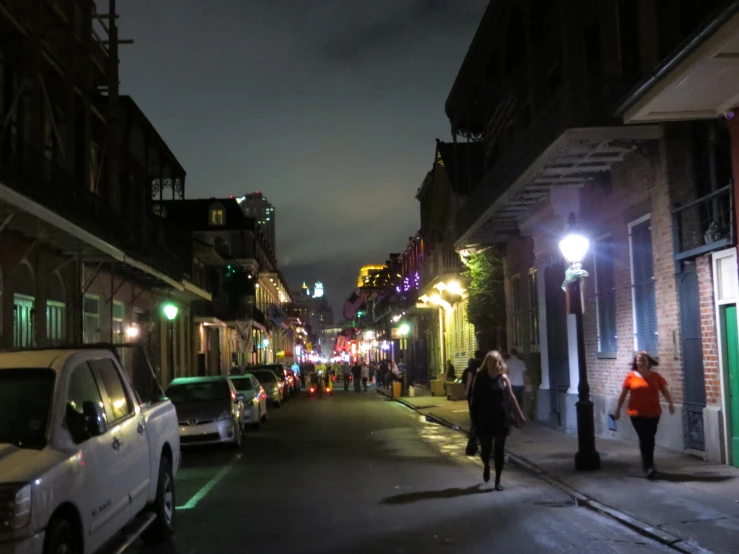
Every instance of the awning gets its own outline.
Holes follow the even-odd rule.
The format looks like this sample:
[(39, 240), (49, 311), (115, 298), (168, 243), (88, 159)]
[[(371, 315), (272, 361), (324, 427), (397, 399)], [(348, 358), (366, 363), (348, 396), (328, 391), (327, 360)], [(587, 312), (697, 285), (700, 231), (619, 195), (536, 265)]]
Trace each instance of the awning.
[(625, 123), (684, 120), (715, 119), (739, 105), (739, 1), (734, 1), (685, 41), (675, 53), (658, 67), (654, 74), (636, 87), (618, 110)]

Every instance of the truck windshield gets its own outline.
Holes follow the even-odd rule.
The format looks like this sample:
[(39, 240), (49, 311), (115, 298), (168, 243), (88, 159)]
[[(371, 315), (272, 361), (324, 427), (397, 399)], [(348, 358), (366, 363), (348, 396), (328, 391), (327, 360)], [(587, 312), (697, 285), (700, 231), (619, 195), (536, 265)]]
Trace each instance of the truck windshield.
[(200, 381), (185, 383), (173, 383), (167, 390), (167, 395), (171, 401), (175, 403), (201, 401), (224, 400), (230, 396), (230, 388), (225, 380)]
[(43, 449), (45, 445), (48, 423), (51, 407), (55, 377), (54, 371), (47, 369), (8, 369), (0, 370), (0, 443), (9, 443), (21, 448)]

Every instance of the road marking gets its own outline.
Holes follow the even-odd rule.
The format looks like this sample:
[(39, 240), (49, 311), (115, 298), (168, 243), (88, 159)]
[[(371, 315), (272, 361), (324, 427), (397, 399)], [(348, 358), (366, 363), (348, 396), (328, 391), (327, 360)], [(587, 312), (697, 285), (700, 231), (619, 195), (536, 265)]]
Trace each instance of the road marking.
[(235, 463), (241, 458), (241, 454), (237, 454), (228, 465), (224, 467), (201, 488), (195, 495), (191, 497), (185, 505), (176, 507), (176, 510), (187, 510), (195, 508), (198, 503), (214, 488), (216, 484), (226, 476), (233, 468)]

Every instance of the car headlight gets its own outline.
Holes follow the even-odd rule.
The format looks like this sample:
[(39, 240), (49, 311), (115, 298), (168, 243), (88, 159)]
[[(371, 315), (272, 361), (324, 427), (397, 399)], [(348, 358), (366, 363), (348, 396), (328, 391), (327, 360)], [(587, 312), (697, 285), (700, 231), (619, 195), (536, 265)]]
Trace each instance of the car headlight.
[(20, 529), (29, 524), (31, 519), (32, 487), (30, 484), (12, 484), (0, 486), (0, 530), (11, 531)]
[(224, 410), (218, 418), (218, 421), (222, 421), (227, 420), (232, 418), (233, 416), (231, 412), (227, 410)]

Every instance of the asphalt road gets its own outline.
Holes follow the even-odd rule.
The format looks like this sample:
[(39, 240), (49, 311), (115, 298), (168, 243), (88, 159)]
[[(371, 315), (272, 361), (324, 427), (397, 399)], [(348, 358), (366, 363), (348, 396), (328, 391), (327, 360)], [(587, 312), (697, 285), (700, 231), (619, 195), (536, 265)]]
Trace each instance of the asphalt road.
[(134, 553), (209, 554), (234, 552), (275, 553), (383, 553), (506, 553), (565, 552), (629, 553), (675, 552), (635, 533), (605, 517), (572, 504), (567, 496), (527, 473), (509, 466), (504, 473), (502, 493), (482, 482), (480, 463), (463, 456), (464, 439), (455, 432), (422, 420), (416, 413), (373, 392), (360, 394), (336, 391), (333, 398), (311, 399), (304, 397), (291, 400), (280, 410), (270, 409), (268, 423), (259, 431), (249, 433), (242, 450), (214, 449), (185, 450), (183, 467), (177, 477), (177, 532), (171, 543), (154, 548), (133, 548)]

